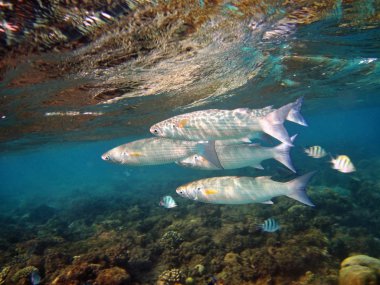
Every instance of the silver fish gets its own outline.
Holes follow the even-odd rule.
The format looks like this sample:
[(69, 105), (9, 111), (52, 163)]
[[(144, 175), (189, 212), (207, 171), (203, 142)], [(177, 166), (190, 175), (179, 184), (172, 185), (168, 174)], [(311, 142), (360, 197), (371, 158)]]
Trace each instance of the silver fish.
[(333, 164), (332, 167), (332, 168), (337, 170), (343, 173), (350, 173), (356, 171), (355, 167), (348, 156), (344, 155), (339, 155), (339, 156), (334, 159), (335, 158), (332, 158), (331, 163)]
[(314, 158), (321, 158), (327, 155), (326, 151), (320, 146), (311, 146), (311, 147), (304, 149), (305, 153), (309, 156), (313, 157)]
[(280, 229), (280, 226), (277, 221), (272, 218), (270, 218), (266, 220), (260, 225), (258, 225), (258, 229), (259, 229), (265, 232), (275, 232)]
[(152, 138), (142, 139), (118, 146), (108, 151), (101, 156), (102, 159), (108, 161), (121, 164), (134, 165), (153, 165), (171, 163), (185, 158), (200, 152), (217, 165), (220, 165), (217, 156), (216, 157), (214, 142), (200, 142), (179, 140), (175, 140), (164, 138), (154, 137)]
[(192, 112), (176, 116), (155, 124), (150, 128), (150, 132), (156, 136), (188, 140), (218, 140), (233, 139), (249, 137), (258, 132), (263, 132), (287, 144), (292, 145), (288, 133), (282, 124), (289, 114), (292, 121), (305, 122), (299, 112), (300, 105), (302, 104), (302, 97), (295, 102), (290, 103), (276, 110), (269, 107), (258, 109), (241, 108), (232, 110), (226, 110), (212, 109)]
[[(263, 169), (261, 162), (268, 159), (274, 159), (278, 161), (294, 172), (296, 172), (292, 164), (289, 154), (290, 146), (284, 143), (274, 147), (263, 147), (257, 144), (246, 144), (242, 143), (238, 144), (220, 144), (224, 141), (216, 141), (215, 144), (216, 152), (223, 169), (235, 169), (250, 166), (259, 169)], [(196, 154), (175, 163), (183, 166), (197, 169), (212, 170), (216, 170), (221, 169), (199, 154)], [(292, 143), (296, 136), (296, 135), (291, 138)]]
[(176, 188), (176, 192), (182, 197), (201, 202), (216, 204), (241, 204), (258, 203), (273, 204), (272, 198), (280, 196), (287, 196), (309, 206), (315, 206), (308, 197), (305, 191), (306, 185), (315, 172), (311, 172), (293, 180), (283, 183), (271, 180), (270, 177), (243, 177), (231, 176), (208, 178), (195, 181)]
[(164, 196), (161, 200), (159, 204), (159, 205), (164, 207), (165, 208), (173, 208), (177, 206), (177, 205), (174, 199), (170, 196)]

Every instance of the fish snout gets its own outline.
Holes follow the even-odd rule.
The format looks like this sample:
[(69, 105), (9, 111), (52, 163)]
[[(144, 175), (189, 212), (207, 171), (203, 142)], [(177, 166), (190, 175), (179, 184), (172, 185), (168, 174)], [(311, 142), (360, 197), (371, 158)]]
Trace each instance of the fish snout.
[(107, 153), (105, 153), (101, 156), (102, 160), (109, 161), (110, 159), (110, 155)]
[(176, 189), (176, 193), (181, 196), (183, 196), (185, 192), (185, 188), (182, 186), (181, 186)]
[(155, 125), (154, 125), (150, 128), (150, 132), (154, 135), (158, 136), (161, 135), (161, 132), (159, 128)]

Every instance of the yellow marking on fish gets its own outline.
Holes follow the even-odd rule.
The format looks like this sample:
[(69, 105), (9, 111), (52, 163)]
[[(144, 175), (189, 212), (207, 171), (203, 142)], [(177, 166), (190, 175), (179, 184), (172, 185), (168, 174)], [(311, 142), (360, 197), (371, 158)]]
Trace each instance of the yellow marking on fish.
[(140, 152), (131, 152), (129, 155), (133, 157), (140, 157), (144, 155)]
[(178, 126), (180, 128), (184, 128), (188, 122), (190, 120), (188, 119), (183, 119), (179, 121)]
[(212, 194), (216, 194), (219, 192), (217, 190), (213, 189), (206, 189), (205, 188), (204, 193), (208, 195)]

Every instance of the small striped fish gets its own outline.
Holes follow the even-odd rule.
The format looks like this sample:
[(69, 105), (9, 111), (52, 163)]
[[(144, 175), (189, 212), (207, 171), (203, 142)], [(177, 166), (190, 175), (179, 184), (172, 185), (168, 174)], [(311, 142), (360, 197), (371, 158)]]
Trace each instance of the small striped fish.
[(327, 155), (326, 151), (320, 146), (311, 146), (311, 147), (304, 149), (305, 153), (309, 156), (313, 157), (314, 158), (321, 158)]
[(348, 156), (344, 155), (340, 155), (334, 159), (332, 159), (331, 162), (333, 164), (332, 168), (337, 170), (343, 173), (350, 173), (355, 171), (356, 170), (353, 164)]
[(177, 206), (176, 202), (174, 200), (171, 196), (164, 196), (161, 200), (159, 204), (159, 205), (164, 207), (165, 208), (173, 208)]
[(275, 232), (280, 229), (280, 226), (277, 221), (272, 218), (270, 218), (266, 220), (262, 224), (258, 226), (258, 229), (260, 229), (265, 232)]

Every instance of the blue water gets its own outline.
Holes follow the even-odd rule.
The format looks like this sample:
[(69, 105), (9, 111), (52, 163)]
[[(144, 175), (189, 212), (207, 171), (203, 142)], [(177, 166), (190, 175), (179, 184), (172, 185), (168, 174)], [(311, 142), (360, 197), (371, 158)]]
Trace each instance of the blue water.
[[(33, 203), (64, 203), (61, 199), (68, 199), (76, 193), (95, 195), (107, 195), (116, 192), (132, 193), (137, 190), (140, 195), (154, 196), (155, 191), (146, 185), (148, 179), (154, 183), (154, 187), (160, 189), (160, 194), (164, 193), (163, 188), (171, 186), (165, 190), (169, 194), (175, 194), (175, 186), (197, 177), (206, 177), (212, 174), (221, 175), (228, 175), (237, 171), (222, 171), (204, 172), (182, 168), (176, 165), (167, 165), (136, 167), (112, 164), (107, 163), (100, 158), (101, 154), (118, 145), (138, 139), (128, 137), (121, 139), (107, 141), (83, 143), (69, 143), (62, 145), (53, 144), (19, 152), (4, 153), (0, 158), (2, 187), (1, 188), (2, 200), (8, 203), (2, 203), (2, 207), (18, 206), (18, 203), (26, 203), (31, 198)], [(302, 113), (310, 126), (305, 128), (291, 123), (286, 123), (290, 134), (298, 134), (295, 145), (293, 160), (296, 168), (302, 172), (315, 169), (328, 172), (334, 177), (339, 177), (344, 175), (329, 169), (330, 165), (325, 158), (322, 162), (308, 157), (303, 152), (302, 148), (314, 145), (321, 145), (334, 156), (341, 154), (347, 154), (358, 166), (356, 175), (373, 171), (368, 164), (363, 169), (359, 166), (361, 161), (376, 161), (379, 157), (378, 147), (374, 142), (379, 141), (379, 126), (380, 116), (379, 107), (357, 109), (359, 110), (332, 111), (328, 114), (314, 114)], [(304, 108), (312, 103), (305, 97)], [(250, 170), (256, 175), (261, 173)], [(244, 172), (248, 170), (239, 170)]]
[[(361, 253), (380, 258), (379, 182), (380, 160), (380, 101), (379, 97), (380, 55), (380, 24), (374, 15), (379, 12), (378, 4), (363, 0), (361, 5), (339, 5), (319, 21), (298, 27), (286, 34), (265, 41), (246, 27), (249, 20), (236, 21), (237, 31), (227, 24), (224, 31), (210, 30), (210, 37), (216, 38), (194, 58), (164, 60), (157, 70), (148, 66), (131, 71), (143, 78), (140, 89), (122, 100), (89, 105), (75, 101), (50, 106), (44, 101), (68, 89), (78, 87), (78, 82), (96, 80), (110, 84), (119, 71), (123, 80), (128, 66), (110, 67), (102, 74), (91, 75), (91, 69), (57, 79), (47, 79), (41, 84), (27, 84), (20, 87), (8, 83), (23, 74), (10, 67), (5, 74), (0, 91), (0, 115), (5, 114), (6, 118), (0, 120), (1, 139), (0, 150), (0, 248), (0, 271), (10, 266), (7, 282), (20, 270), (28, 266), (36, 266), (42, 278), (41, 284), (50, 284), (54, 278), (72, 284), (93, 284), (104, 270), (119, 267), (129, 273), (134, 284), (154, 284), (166, 270), (180, 269), (183, 275), (181, 281), (183, 285), (185, 277), (194, 277), (198, 285), (207, 283), (211, 275), (230, 284), (274, 278), (273, 284), (287, 284), (305, 279), (311, 271), (314, 279), (307, 284), (338, 284), (340, 262), (349, 255)], [(136, 167), (109, 163), (100, 159), (103, 153), (119, 145), (150, 136), (149, 129), (152, 124), (178, 114), (205, 109), (262, 108), (271, 104), (277, 108), (300, 97), (305, 97), (301, 112), (309, 127), (286, 122), (285, 126), (290, 135), (298, 134), (290, 155), (298, 174), (292, 173), (276, 161), (263, 161), (264, 170), (245, 168), (234, 170), (206, 171), (183, 168), (175, 164)], [(206, 204), (181, 198), (175, 191), (178, 186), (201, 178), (230, 175), (245, 176), (272, 176), (274, 180), (285, 182), (313, 170), (317, 171), (306, 189), (316, 207), (310, 208), (286, 197), (274, 198), (275, 205), (238, 205), (230, 206)], [(332, 169), (329, 156), (319, 159), (308, 157), (303, 148), (320, 144), (331, 156), (348, 155), (357, 169), (348, 175)], [(254, 226), (273, 216), (282, 228), (277, 233), (257, 233)], [(92, 118), (67, 115), (48, 117), (47, 112), (70, 112), (103, 112)], [(170, 194), (179, 206), (173, 209), (164, 209), (158, 205), (161, 197)], [(183, 64), (184, 75), (176, 77), (169, 72), (178, 64)], [(266, 30), (277, 25), (275, 20), (268, 19)], [(279, 143), (273, 139), (263, 143), (273, 146)], [(91, 263), (98, 264), (98, 270), (89, 269)], [(205, 267), (203, 272), (195, 270), (199, 264)], [(237, 13), (235, 7), (226, 13)], [(225, 39), (236, 35), (233, 41)], [(76, 270), (81, 273), (69, 275)]]

